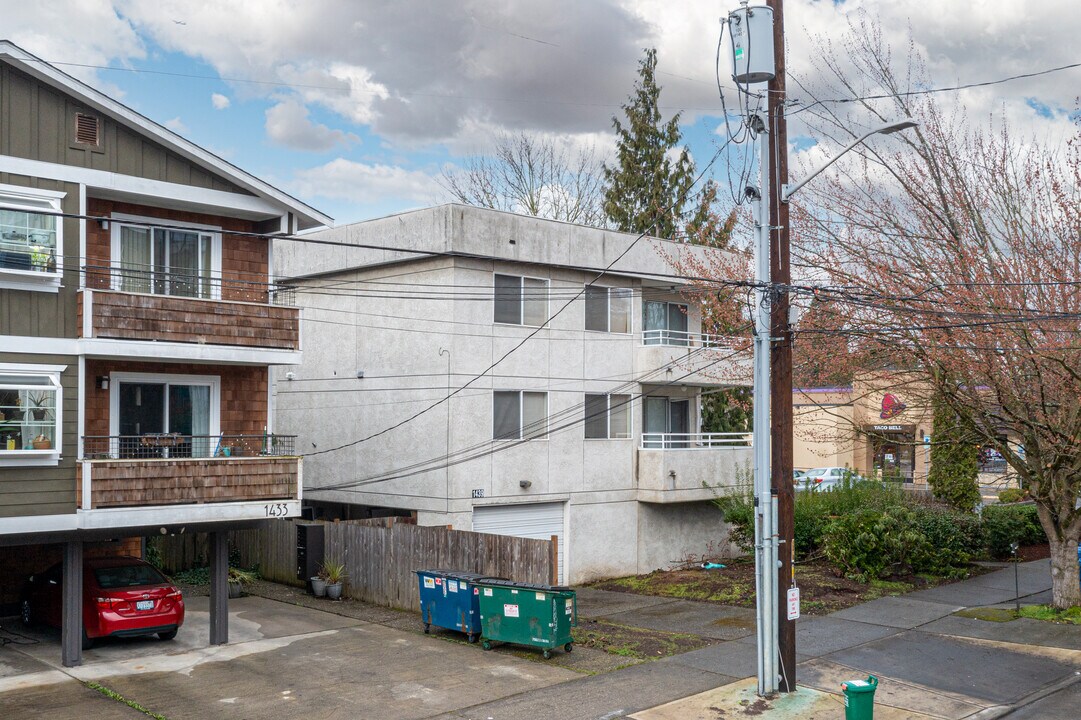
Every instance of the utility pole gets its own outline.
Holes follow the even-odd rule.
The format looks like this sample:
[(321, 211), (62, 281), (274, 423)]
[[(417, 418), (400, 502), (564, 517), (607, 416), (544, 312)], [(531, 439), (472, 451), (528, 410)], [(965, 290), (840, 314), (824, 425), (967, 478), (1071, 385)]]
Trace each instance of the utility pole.
[(796, 691), (795, 621), (787, 618), (787, 592), (793, 587), (794, 523), (792, 366), (792, 339), (790, 324), (788, 288), (791, 282), (789, 216), (788, 204), (781, 200), (782, 190), (788, 183), (787, 131), (785, 114), (786, 80), (783, 0), (767, 0), (767, 6), (773, 10), (774, 78), (768, 82), (767, 117), (772, 148), (767, 196), (769, 200), (771, 309), (770, 336), (772, 341), (770, 369), (771, 411), (771, 453), (772, 483), (776, 498), (778, 554), (777, 583), (777, 621), (779, 688), (783, 693)]

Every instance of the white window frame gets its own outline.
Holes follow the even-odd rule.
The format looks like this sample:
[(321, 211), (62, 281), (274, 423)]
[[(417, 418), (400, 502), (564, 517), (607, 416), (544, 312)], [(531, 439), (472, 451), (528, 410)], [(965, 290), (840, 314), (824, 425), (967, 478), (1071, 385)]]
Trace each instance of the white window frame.
[[(21, 270), (0, 267), (0, 288), (50, 292), (58, 292), (62, 280), (64, 251), (63, 234), (64, 221), (62, 217), (55, 215), (55, 231), (56, 239), (55, 254), (56, 266), (54, 271)], [(63, 200), (68, 193), (6, 184), (0, 184), (0, 208), (26, 212), (34, 212), (61, 213)]]
[[(109, 435), (113, 437), (119, 436), (119, 405), (120, 383), (124, 382), (131, 383), (162, 384), (166, 385), (166, 396), (170, 384), (185, 385), (201, 385), (210, 387), (209, 414), (209, 436), (220, 436), (221, 402), (221, 377), (216, 375), (163, 374), (155, 373), (123, 372), (111, 372), (110, 377), (110, 391)], [(165, 426), (168, 427), (168, 403), (165, 403)]]
[[(181, 297), (185, 299), (221, 299), (222, 261), (222, 226), (217, 226), (118, 213), (113, 213), (110, 217), (110, 289), (120, 291), (122, 284), (122, 277), (118, 272), (121, 260), (121, 227), (136, 227), (150, 229), (153, 244), (154, 230), (195, 230), (211, 236), (211, 259), (210, 298), (164, 295), (168, 297)], [(151, 295), (158, 295), (153, 290), (153, 283), (150, 283)]]
[[(690, 304), (686, 302), (662, 300), (649, 301), (643, 300), (642, 305), (642, 341), (643, 345), (656, 346), (688, 346), (692, 344), (691, 338), (695, 336), (691, 330)], [(665, 304), (665, 328), (646, 329), (645, 315), (647, 302)], [(682, 308), (683, 314), (687, 319), (687, 331), (673, 331), (669, 324), (670, 312), (668, 307), (673, 305)], [(661, 332), (660, 338), (652, 342), (648, 341), (645, 334), (649, 332)], [(684, 332), (686, 337), (681, 340), (673, 338), (672, 332)]]
[[(583, 295), (584, 319), (583, 326), (586, 332), (603, 332), (613, 334), (629, 335), (633, 334), (633, 318), (634, 314), (633, 289), (629, 287), (591, 285), (587, 284)], [(607, 299), (606, 326), (604, 330), (585, 327), (588, 322), (588, 310), (585, 306), (588, 302), (588, 293), (590, 289), (606, 291)], [(625, 295), (628, 302), (627, 307), (627, 331), (612, 331), (612, 300), (613, 292)]]
[[(59, 462), (63, 445), (63, 387), (61, 383), (61, 375), (67, 366), (5, 363), (0, 363), (0, 374), (19, 375), (38, 378), (44, 377), (49, 380), (55, 393), (54, 428), (53, 448), (46, 450), (26, 450), (20, 449), (0, 451), (0, 467), (56, 466)], [(43, 387), (39, 385), (25, 388), (32, 390), (39, 390)]]
[[(551, 288), (549, 279), (540, 277), (497, 271), (492, 274), (493, 300), (493, 323), (499, 325), (530, 327), (546, 327), (549, 317)], [(497, 275), (510, 278), (517, 278), (519, 282), (518, 322), (511, 322), (496, 320), (496, 305), (499, 300), (496, 296), (495, 279)], [(544, 311), (545, 322), (540, 325), (529, 324), (524, 321), (525, 307), (524, 281), (528, 279), (542, 282), (545, 288)]]
[[(549, 428), (549, 392), (541, 390), (494, 389), (492, 397), (493, 420), (492, 418), (493, 442), (516, 442), (524, 440), (530, 441), (547, 440)], [(519, 415), (516, 437), (495, 437), (495, 401), (496, 393), (513, 393), (518, 395)], [(542, 432), (536, 433), (531, 433), (529, 437), (523, 436), (524, 424), (524, 411), (525, 405), (523, 395), (528, 394), (539, 394), (544, 396), (544, 427)]]
[[(599, 440), (632, 440), (634, 435), (633, 426), (633, 414), (630, 409), (634, 402), (632, 395), (627, 393), (586, 393), (586, 407), (588, 407), (588, 396), (603, 396), (606, 400), (605, 412), (606, 430), (606, 437), (585, 437), (586, 441)], [(627, 417), (626, 430), (626, 435), (613, 436), (612, 419), (612, 400), (614, 396), (625, 397), (627, 401), (623, 406)]]

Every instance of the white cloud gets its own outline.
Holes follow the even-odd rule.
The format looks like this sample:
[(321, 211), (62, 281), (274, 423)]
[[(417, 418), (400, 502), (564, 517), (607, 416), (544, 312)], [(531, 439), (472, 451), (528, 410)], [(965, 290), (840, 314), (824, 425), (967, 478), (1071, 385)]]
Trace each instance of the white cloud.
[(352, 201), (361, 206), (373, 206), (389, 200), (411, 201), (421, 205), (444, 201), (444, 192), (433, 177), (426, 173), (397, 166), (380, 164), (367, 164), (342, 158), (338, 158), (320, 166), (299, 171), (291, 185), (300, 196)]
[(115, 97), (124, 97), (118, 88), (103, 78), (109, 76), (94, 68), (80, 65), (107, 65), (116, 60), (142, 59), (146, 56), (144, 44), (129, 20), (118, 15), (109, 0), (69, 0), (56, 2), (4, 2), (2, 37), (44, 60), (56, 63), (74, 63), (79, 65), (58, 65), (61, 70), (82, 80)]
[(309, 111), (304, 105), (294, 99), (290, 98), (281, 101), (266, 111), (266, 131), (271, 140), (278, 144), (295, 149), (322, 152), (329, 150), (339, 145), (360, 141), (356, 135), (315, 123), (309, 119)]
[(186, 135), (189, 131), (189, 129), (179, 116), (178, 116), (162, 123), (166, 128), (180, 135)]
[(213, 93), (211, 96), (211, 102), (213, 107), (217, 110), (224, 110), (230, 107), (231, 103), (229, 97), (219, 93)]

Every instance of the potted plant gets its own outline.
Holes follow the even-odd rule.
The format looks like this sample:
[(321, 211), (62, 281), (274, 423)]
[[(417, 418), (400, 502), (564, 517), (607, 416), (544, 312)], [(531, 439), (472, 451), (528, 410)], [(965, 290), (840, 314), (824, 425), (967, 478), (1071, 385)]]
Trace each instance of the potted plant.
[(52, 440), (43, 434), (40, 434), (32, 439), (32, 447), (36, 450), (48, 450), (52, 449)]
[(323, 597), (326, 595), (327, 581), (324, 575), (324, 571), (321, 569), (317, 575), (310, 578), (312, 593), (315, 597)]
[(230, 599), (242, 597), (244, 593), (245, 587), (251, 584), (256, 579), (256, 575), (252, 572), (244, 570), (238, 568), (230, 567), (228, 573), (228, 595)]
[(31, 405), (31, 415), (35, 421), (43, 421), (47, 419), (49, 410), (47, 403), (51, 395), (45, 392), (35, 393), (32, 392), (28, 394), (28, 400)]
[(326, 596), (333, 600), (341, 599), (342, 587), (343, 583), (347, 577), (347, 572), (343, 563), (328, 560), (323, 563), (322, 573), (326, 580)]

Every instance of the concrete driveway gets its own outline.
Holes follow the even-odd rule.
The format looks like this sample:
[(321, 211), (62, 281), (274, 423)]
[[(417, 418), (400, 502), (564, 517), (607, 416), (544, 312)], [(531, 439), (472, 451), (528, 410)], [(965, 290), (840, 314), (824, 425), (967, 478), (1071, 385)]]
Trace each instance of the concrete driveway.
[(18, 643), (0, 647), (0, 718), (146, 718), (141, 713), (82, 684), (91, 680), (171, 720), (214, 718), (290, 718), (302, 712), (318, 718), (425, 718), (580, 677), (572, 671), (507, 655), (483, 652), (478, 646), (455, 643), (253, 596), (230, 602), (230, 645), (209, 647), (207, 598), (189, 598), (187, 620), (176, 640), (136, 639), (106, 641), (85, 653), (83, 666), (67, 670), (59, 666), (59, 631), (8, 626), (19, 635), (0, 633)]

